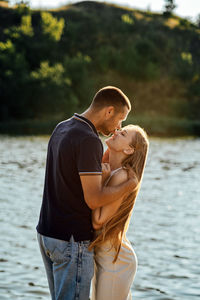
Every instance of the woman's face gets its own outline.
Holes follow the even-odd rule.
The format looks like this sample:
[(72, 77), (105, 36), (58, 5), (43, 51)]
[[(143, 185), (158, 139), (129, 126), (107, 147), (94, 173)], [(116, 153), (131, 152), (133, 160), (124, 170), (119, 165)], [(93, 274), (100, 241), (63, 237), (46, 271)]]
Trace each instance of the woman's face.
[(134, 130), (126, 127), (121, 130), (117, 131), (109, 138), (105, 140), (106, 143), (109, 149), (116, 151), (124, 152), (124, 150), (128, 150), (133, 149), (130, 145), (132, 144), (133, 137), (134, 137)]

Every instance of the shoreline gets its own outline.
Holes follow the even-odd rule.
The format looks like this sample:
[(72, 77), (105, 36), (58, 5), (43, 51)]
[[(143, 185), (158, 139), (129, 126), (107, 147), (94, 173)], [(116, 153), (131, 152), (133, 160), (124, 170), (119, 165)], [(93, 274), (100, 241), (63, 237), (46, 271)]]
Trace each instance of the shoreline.
[[(144, 128), (147, 133), (150, 137), (200, 137), (200, 120), (192, 120), (176, 118), (160, 116), (161, 117), (143, 116), (129, 116), (127, 120), (124, 123), (124, 125), (131, 124), (135, 124), (139, 125)], [(6, 135), (15, 136), (50, 135), (55, 127), (59, 122), (63, 121), (63, 119), (51, 120), (22, 120), (18, 121), (16, 120), (4, 122), (0, 122), (0, 135)]]

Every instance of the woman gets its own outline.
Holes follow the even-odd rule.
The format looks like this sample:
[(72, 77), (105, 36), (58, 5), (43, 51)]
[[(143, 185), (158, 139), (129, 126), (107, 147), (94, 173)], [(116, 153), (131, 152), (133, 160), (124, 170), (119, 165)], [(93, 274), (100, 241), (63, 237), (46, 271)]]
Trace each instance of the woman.
[(93, 227), (96, 229), (96, 238), (90, 245), (89, 249), (95, 248), (95, 272), (92, 284), (92, 300), (127, 300), (131, 299), (130, 289), (136, 273), (137, 265), (137, 258), (133, 249), (126, 237), (126, 233), (128, 226), (131, 214), (141, 182), (147, 155), (149, 145), (147, 136), (143, 129), (138, 126), (130, 125), (125, 127), (106, 140), (109, 151), (109, 162), (111, 170), (111, 175), (104, 184), (111, 186), (118, 185), (122, 183), (128, 179), (128, 171), (130, 168), (133, 170), (135, 178), (135, 188), (131, 194), (112, 203), (103, 207), (95, 209), (92, 214)]

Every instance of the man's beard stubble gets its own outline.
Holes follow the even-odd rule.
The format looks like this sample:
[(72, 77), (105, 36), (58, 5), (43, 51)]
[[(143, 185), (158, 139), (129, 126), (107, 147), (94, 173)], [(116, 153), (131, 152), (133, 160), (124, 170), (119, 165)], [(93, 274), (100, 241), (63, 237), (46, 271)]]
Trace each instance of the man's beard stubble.
[(105, 125), (107, 124), (102, 124), (101, 128), (100, 129), (100, 133), (105, 136), (108, 137), (112, 132), (109, 131), (108, 126)]

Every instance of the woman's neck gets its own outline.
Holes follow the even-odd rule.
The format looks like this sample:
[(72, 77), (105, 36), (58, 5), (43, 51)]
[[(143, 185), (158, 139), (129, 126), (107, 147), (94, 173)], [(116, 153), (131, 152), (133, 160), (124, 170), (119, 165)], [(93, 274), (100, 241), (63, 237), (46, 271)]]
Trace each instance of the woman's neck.
[(109, 162), (111, 170), (112, 171), (121, 167), (122, 167), (122, 162), (124, 158), (124, 156), (123, 152), (120, 152), (114, 151), (111, 149), (110, 148), (109, 155)]

